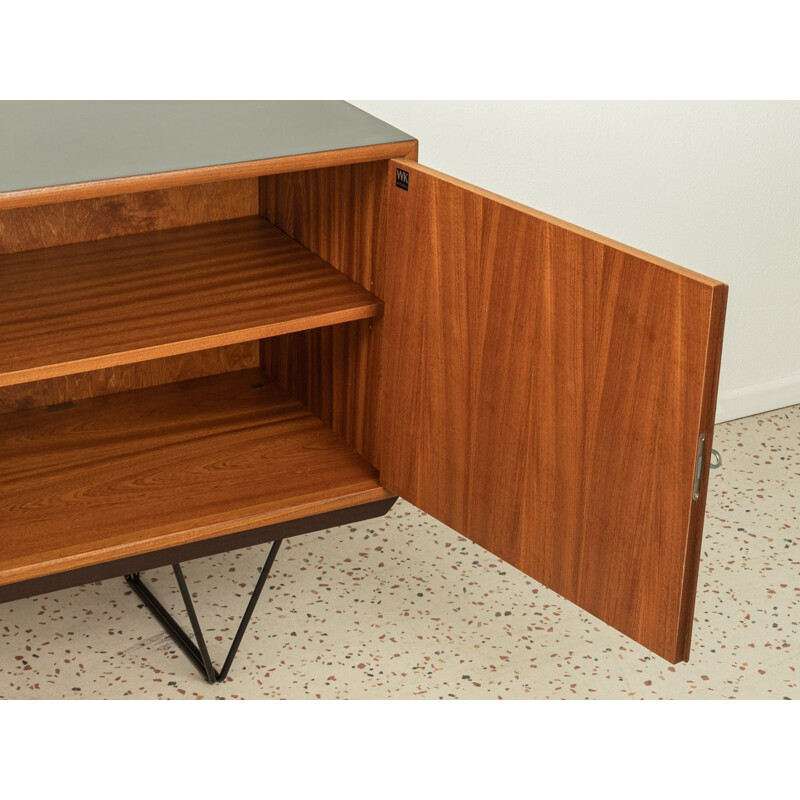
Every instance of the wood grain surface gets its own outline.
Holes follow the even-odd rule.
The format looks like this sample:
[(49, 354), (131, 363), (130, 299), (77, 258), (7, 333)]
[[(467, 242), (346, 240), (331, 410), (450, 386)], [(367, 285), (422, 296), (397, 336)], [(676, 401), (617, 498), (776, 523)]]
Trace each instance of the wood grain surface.
[(38, 409), (0, 415), (0, 585), (16, 582), (234, 532), (379, 500), (390, 496), (378, 483), (377, 472), (301, 404), (255, 369), (91, 399), (57, 410)]
[[(382, 484), (673, 663), (687, 657), (704, 501), (691, 500), (696, 446), (701, 431), (711, 438), (727, 286), (403, 160), (390, 163), (386, 279), (374, 289), (385, 301), (380, 433)], [(396, 166), (410, 172), (408, 192), (393, 186)]]
[(0, 210), (0, 254), (12, 253), (211, 222), (258, 214), (258, 178), (239, 180), (175, 188), (6, 210)]
[(0, 209), (18, 208), (144, 191), (159, 190), (173, 187), (243, 179), (275, 174), (387, 159), (400, 156), (416, 157), (417, 143), (411, 139), (398, 142), (347, 148), (296, 155), (165, 172), (6, 192), (0, 193)]
[(4, 387), (0, 387), (0, 414), (33, 408), (61, 404), (72, 401), (138, 389), (260, 366), (259, 342), (243, 342), (243, 343), (151, 360)]
[[(264, 177), (260, 182), (260, 212), (265, 218), (360, 285), (371, 290), (374, 285), (376, 272), (383, 263), (385, 246), (387, 161), (367, 163)], [(265, 369), (335, 430), (358, 452), (374, 464), (378, 463), (375, 431), (381, 327), (380, 318), (332, 328), (301, 332), (265, 340), (263, 344), (263, 364)]]
[(376, 420), (377, 353), (372, 350), (374, 326), (380, 320), (362, 320), (353, 322), (262, 340), (262, 366), (266, 373), (297, 398), (343, 438), (357, 452), (374, 464), (374, 439)]
[(242, 342), (278, 334), (375, 316), (381, 312), (381, 301), (258, 216), (1, 256), (0, 259), (0, 320), (0, 387)]

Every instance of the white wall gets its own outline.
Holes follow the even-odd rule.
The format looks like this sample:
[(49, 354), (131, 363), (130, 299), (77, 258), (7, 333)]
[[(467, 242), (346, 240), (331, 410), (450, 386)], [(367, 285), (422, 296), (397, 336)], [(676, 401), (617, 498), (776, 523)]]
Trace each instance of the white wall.
[(599, 102), (355, 101), (358, 106), (420, 139), (420, 162), (467, 181), (730, 284), (717, 419), (721, 421), (800, 402), (800, 102)]

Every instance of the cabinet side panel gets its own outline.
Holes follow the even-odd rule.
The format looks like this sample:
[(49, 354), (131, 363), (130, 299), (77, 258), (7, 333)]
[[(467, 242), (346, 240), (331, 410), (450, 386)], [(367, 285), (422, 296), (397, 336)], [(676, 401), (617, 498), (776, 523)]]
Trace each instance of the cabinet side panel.
[(258, 214), (258, 178), (174, 188), (5, 210), (0, 210), (0, 254), (5, 254), (192, 225)]
[(368, 405), (369, 366), (368, 362), (371, 342), (370, 319), (296, 333), (262, 340), (262, 367), (267, 373), (347, 441), (349, 445), (360, 453), (371, 452), (373, 412)]
[(159, 385), (256, 367), (259, 363), (258, 341), (238, 344), (87, 372), (4, 387), (0, 387), (0, 414), (63, 403)]
[[(380, 278), (385, 242), (387, 161), (381, 161), (263, 177), (260, 181), (260, 212), (262, 216), (349, 277), (380, 297)], [(361, 322), (272, 338), (262, 343), (262, 363), (265, 369), (344, 438), (358, 452), (377, 467), (379, 462), (375, 432), (377, 413), (381, 320), (366, 320)]]

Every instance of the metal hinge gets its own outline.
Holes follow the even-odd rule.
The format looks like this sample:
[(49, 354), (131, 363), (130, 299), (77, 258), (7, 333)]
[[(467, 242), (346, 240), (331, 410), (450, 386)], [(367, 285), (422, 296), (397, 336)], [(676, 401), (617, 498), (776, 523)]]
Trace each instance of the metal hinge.
[[(706, 434), (700, 434), (697, 447), (694, 479), (693, 488), (693, 500), (698, 500), (700, 497), (701, 485), (703, 473), (703, 465), (704, 447), (706, 439)], [(716, 469), (722, 466), (721, 454), (713, 448), (711, 452), (713, 462), (709, 465), (710, 469)]]

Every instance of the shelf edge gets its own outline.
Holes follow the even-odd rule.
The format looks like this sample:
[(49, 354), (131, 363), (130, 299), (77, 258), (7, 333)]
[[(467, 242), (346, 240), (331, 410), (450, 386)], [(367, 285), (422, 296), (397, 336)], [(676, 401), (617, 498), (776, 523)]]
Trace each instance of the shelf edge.
[(161, 534), (155, 532), (150, 537), (132, 542), (114, 545), (69, 556), (54, 557), (48, 560), (6, 569), (0, 573), (0, 587), (42, 577), (191, 543), (320, 514), (391, 498), (397, 496), (378, 484), (375, 488), (358, 491), (332, 498), (314, 500), (285, 509), (256, 511), (233, 519), (212, 519), (206, 525), (194, 527), (190, 529)]
[(302, 331), (381, 316), (384, 303), (376, 297), (374, 302), (309, 317), (298, 318), (235, 331), (220, 333), (141, 348), (87, 357), (79, 360), (26, 368), (9, 372), (0, 372), (0, 388), (107, 368), (195, 352)]

